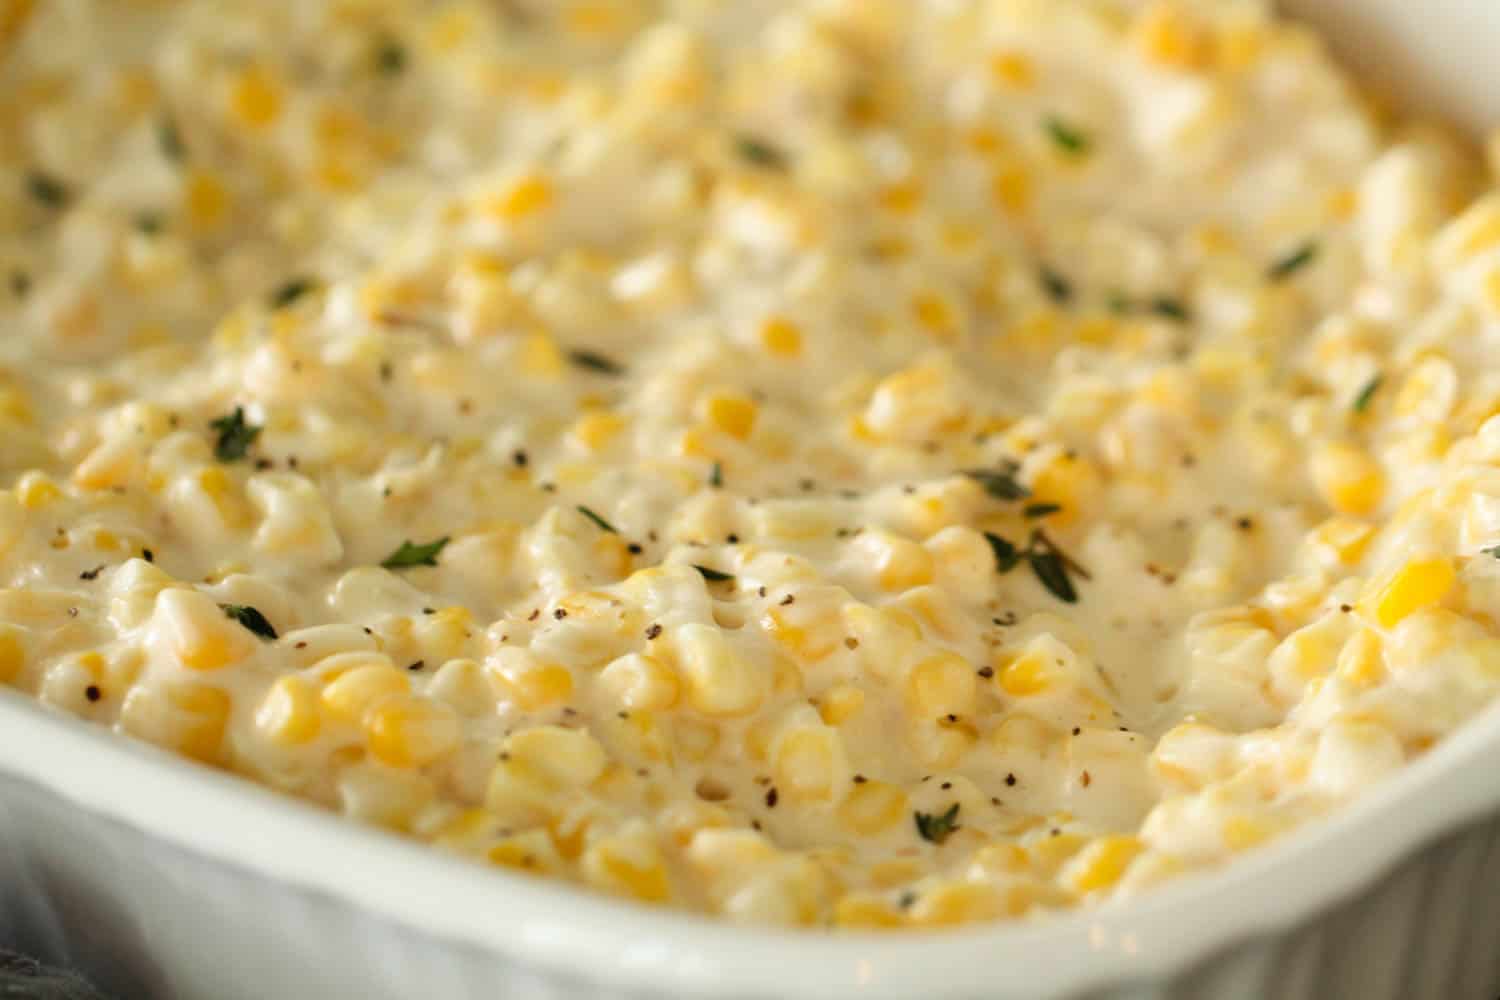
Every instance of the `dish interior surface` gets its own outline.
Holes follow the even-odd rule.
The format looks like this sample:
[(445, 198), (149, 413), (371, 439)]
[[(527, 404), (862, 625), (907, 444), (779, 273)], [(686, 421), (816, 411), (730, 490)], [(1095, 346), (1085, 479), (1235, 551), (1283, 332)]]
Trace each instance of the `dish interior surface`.
[(781, 927), (929, 928), (1095, 907), (1225, 863), (1343, 807), (1430, 750), (1493, 699), (1500, 675), (1500, 197), (1485, 153), (1436, 125), (1395, 116), (1357, 89), (1309, 30), (1245, 2), (783, 0), (779, 2), (185, 3), (0, 4), (0, 188), (0, 475), (0, 681), (56, 709), (481, 864), (570, 881), (628, 900)]

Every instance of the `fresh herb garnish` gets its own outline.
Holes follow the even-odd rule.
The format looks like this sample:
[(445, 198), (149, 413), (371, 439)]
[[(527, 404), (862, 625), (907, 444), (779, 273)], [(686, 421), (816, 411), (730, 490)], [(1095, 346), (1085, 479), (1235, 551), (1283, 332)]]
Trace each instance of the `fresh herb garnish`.
[(955, 802), (941, 814), (931, 814), (918, 811), (914, 812), (915, 826), (922, 839), (940, 845), (954, 832), (960, 828), (956, 821), (960, 808), (960, 803)]
[(1490, 547), (1481, 549), (1481, 553), (1489, 555), (1498, 560), (1500, 560), (1500, 545)]
[(1022, 549), (1001, 536), (988, 532), (984, 533), (995, 557), (997, 571), (1002, 574), (1009, 572), (1024, 561), (1029, 565), (1039, 582), (1058, 599), (1069, 604), (1078, 602), (1078, 593), (1070, 576), (1076, 575), (1086, 580), (1091, 578), (1087, 570), (1069, 557), (1038, 527), (1033, 530), (1026, 546)]
[(997, 571), (1002, 574), (1007, 573), (1017, 565), (1022, 557), (1021, 551), (1010, 541), (994, 533), (985, 532), (984, 536), (990, 545), (996, 561)]
[(1020, 466), (1013, 462), (1005, 461), (996, 470), (965, 470), (961, 473), (981, 484), (989, 495), (996, 499), (1012, 501), (1027, 499), (1031, 492), (1015, 478)]
[(134, 220), (134, 226), (137, 231), (145, 235), (152, 236), (159, 234), (162, 230), (164, 224), (161, 216), (155, 213), (148, 212), (137, 215)]
[(617, 529), (607, 521), (595, 512), (586, 506), (578, 505), (575, 509), (591, 521), (602, 530), (614, 534), (618, 534)]
[(1122, 291), (1115, 289), (1107, 293), (1105, 300), (1106, 308), (1111, 312), (1117, 315), (1126, 315), (1132, 310), (1132, 303), (1129, 297)]
[(1024, 517), (1029, 519), (1042, 518), (1058, 512), (1062, 509), (1061, 505), (1054, 503), (1033, 503), (1025, 506), (1022, 511)]
[(12, 294), (18, 298), (23, 298), (29, 293), (31, 286), (31, 278), (25, 271), (15, 270), (9, 275), (9, 287)]
[(175, 122), (168, 118), (164, 118), (157, 124), (157, 138), (158, 146), (163, 156), (168, 160), (174, 162), (181, 162), (186, 157), (186, 148), (179, 129)]
[(234, 620), (256, 635), (266, 640), (274, 640), (278, 638), (278, 634), (276, 630), (264, 615), (257, 609), (251, 606), (228, 604), (219, 604), (227, 617)]
[(694, 568), (698, 570), (707, 582), (718, 582), (729, 581), (735, 579), (733, 574), (715, 570), (698, 564), (694, 564)]
[(1187, 322), (1190, 317), (1186, 306), (1179, 300), (1168, 297), (1155, 297), (1149, 304), (1149, 311), (1155, 315), (1181, 322)]
[(1055, 115), (1049, 115), (1044, 121), (1044, 127), (1051, 140), (1062, 150), (1070, 154), (1079, 155), (1088, 152), (1090, 141), (1087, 135), (1061, 118)]
[(288, 280), (274, 290), (269, 300), (272, 308), (277, 309), (289, 306), (310, 292), (317, 286), (313, 280), (303, 277), (296, 277)]
[(1073, 296), (1073, 289), (1071, 283), (1064, 276), (1047, 266), (1043, 266), (1040, 271), (1040, 277), (1043, 288), (1049, 297), (1055, 302), (1060, 304), (1069, 302)]
[(69, 191), (60, 181), (45, 173), (38, 171), (31, 171), (26, 174), (25, 181), (27, 191), (33, 199), (50, 208), (62, 208), (69, 199)]
[(1316, 257), (1319, 249), (1317, 243), (1309, 241), (1288, 254), (1272, 263), (1268, 269), (1267, 276), (1271, 281), (1281, 281), (1291, 276), (1312, 262)]
[(434, 541), (424, 544), (416, 544), (407, 539), (390, 555), (385, 558), (380, 564), (383, 568), (394, 569), (437, 565), (437, 557), (450, 540), (449, 536), (444, 536)]
[(1364, 385), (1355, 398), (1352, 405), (1353, 412), (1362, 413), (1367, 409), (1373, 397), (1380, 387), (1383, 381), (1383, 374), (1376, 374)]
[(716, 460), (712, 466), (708, 482), (709, 485), (714, 488), (719, 488), (723, 486), (722, 463)]
[(582, 368), (609, 375), (619, 375), (625, 371), (624, 367), (608, 357), (586, 350), (574, 350), (568, 352), (567, 356), (570, 361)]
[(242, 407), (236, 406), (231, 414), (214, 419), (208, 426), (218, 434), (214, 450), (215, 457), (221, 462), (231, 462), (244, 458), (248, 450), (260, 434), (263, 428), (246, 422)]
[(407, 66), (408, 56), (406, 48), (396, 40), (389, 37), (381, 41), (375, 52), (375, 66), (379, 73), (386, 76), (393, 76), (402, 73)]
[(758, 166), (778, 170), (785, 169), (787, 165), (786, 157), (780, 150), (760, 139), (749, 135), (740, 135), (735, 138), (735, 149), (742, 158)]

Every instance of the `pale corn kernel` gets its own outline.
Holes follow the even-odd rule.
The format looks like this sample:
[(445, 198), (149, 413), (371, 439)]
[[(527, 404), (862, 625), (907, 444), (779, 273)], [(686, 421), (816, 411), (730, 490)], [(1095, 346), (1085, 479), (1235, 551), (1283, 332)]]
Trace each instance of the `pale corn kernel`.
[(907, 680), (906, 691), (907, 700), (913, 714), (920, 718), (931, 720), (953, 715), (965, 717), (974, 711), (976, 704), (976, 669), (962, 657), (952, 653), (944, 652), (921, 661), (914, 665)]
[(1062, 875), (1062, 881), (1078, 894), (1085, 894), (1111, 888), (1118, 882), (1131, 862), (1141, 853), (1144, 847), (1139, 838), (1131, 835), (1112, 835), (1099, 838), (1081, 851), (1068, 865)]
[(1346, 565), (1353, 565), (1361, 559), (1374, 534), (1374, 527), (1367, 523), (1342, 517), (1333, 517), (1314, 528), (1310, 536), (1314, 543), (1325, 550), (1337, 561)]
[(305, 678), (295, 675), (286, 675), (279, 678), (270, 686), (255, 714), (256, 730), (274, 744), (282, 746), (304, 745), (316, 738), (321, 728), (321, 718), (317, 691)]
[(1314, 484), (1325, 501), (1333, 508), (1341, 513), (1357, 516), (1373, 513), (1379, 506), (1385, 491), (1385, 477), (1379, 462), (1362, 448), (1348, 443), (1334, 442), (1323, 446), (1312, 456), (1311, 471)]
[(172, 682), (156, 687), (137, 685), (129, 690), (120, 708), (120, 725), (125, 732), (176, 751), (193, 759), (208, 763), (217, 762), (231, 704), (229, 695), (221, 690), (203, 684)]
[(909, 800), (905, 792), (896, 785), (874, 779), (855, 784), (839, 805), (837, 813), (840, 822), (853, 833), (862, 836), (872, 836), (893, 828), (910, 816)]
[(1335, 669), (1336, 676), (1351, 686), (1362, 689), (1372, 688), (1382, 680), (1385, 675), (1383, 656), (1383, 644), (1379, 634), (1365, 628), (1350, 638), (1339, 653)]
[(641, 902), (660, 903), (671, 899), (671, 889), (664, 861), (659, 850), (651, 841), (642, 837), (617, 836), (601, 839), (587, 848), (581, 857), (581, 869), (585, 878), (594, 886)]
[(673, 634), (672, 643), (677, 655), (680, 676), (686, 687), (687, 699), (694, 709), (711, 716), (737, 716), (747, 714), (759, 706), (768, 694), (769, 682), (765, 671), (747, 659), (715, 628), (697, 623), (680, 626)]
[(1002, 896), (992, 887), (984, 883), (950, 882), (925, 891), (909, 911), (909, 921), (915, 926), (947, 926), (996, 919), (1008, 915), (1008, 909)]
[(206, 594), (182, 588), (171, 588), (158, 594), (154, 619), (180, 664), (189, 670), (212, 671), (225, 668), (241, 662), (256, 651), (258, 640), (246, 628), (228, 617), (215, 601)]
[(705, 400), (702, 407), (702, 416), (707, 423), (722, 432), (739, 439), (748, 438), (756, 423), (757, 407), (754, 401), (745, 396), (726, 394), (713, 394)]
[(444, 703), (429, 698), (407, 694), (393, 694), (382, 699), (366, 712), (363, 723), (367, 743), (372, 755), (383, 763), (395, 767), (421, 767), (451, 752), (458, 744), (461, 733), (457, 714)]
[(837, 726), (854, 718), (864, 706), (866, 699), (864, 691), (857, 687), (849, 684), (840, 684), (824, 692), (817, 700), (817, 706), (821, 717), (825, 723), (831, 726)]
[(1457, 582), (1457, 573), (1451, 558), (1437, 557), (1409, 561), (1383, 580), (1371, 581), (1361, 601), (1361, 610), (1383, 628), (1392, 628), (1413, 612), (1434, 606), (1442, 602)]
[(540, 780), (550, 789), (583, 788), (593, 783), (604, 773), (608, 760), (604, 750), (589, 732), (548, 725), (519, 731), (506, 739), (502, 751), (511, 763), (524, 769), (530, 777)]
[(772, 744), (771, 757), (777, 787), (783, 796), (796, 801), (826, 801), (832, 797), (837, 777), (842, 768), (843, 750), (837, 732), (826, 727), (797, 728), (780, 736)]
[(832, 913), (834, 926), (855, 929), (892, 929), (904, 926), (906, 921), (900, 909), (881, 894), (870, 892), (857, 892), (843, 896), (834, 903)]
[(713, 723), (684, 718), (677, 721), (673, 728), (674, 745), (677, 752), (684, 759), (697, 762), (705, 761), (716, 749), (720, 740), (719, 727)]
[(1053, 878), (1074, 857), (1089, 844), (1089, 838), (1076, 833), (1068, 832), (1053, 835), (1044, 830), (1044, 835), (1034, 842), (1028, 845), (1027, 850), (1035, 871), (1048, 878)]
[(934, 577), (934, 560), (931, 553), (917, 542), (887, 533), (871, 531), (861, 534), (854, 544), (872, 558), (872, 566), (881, 589), (890, 592), (899, 592), (931, 583)]
[(508, 222), (516, 222), (538, 214), (550, 206), (555, 198), (552, 182), (543, 175), (532, 173), (515, 178), (496, 194), (485, 199), (480, 207), (489, 215)]
[(1231, 851), (1238, 852), (1246, 851), (1263, 843), (1275, 836), (1280, 830), (1280, 825), (1261, 818), (1241, 815), (1228, 817), (1223, 824), (1222, 833), (1225, 844)]
[(50, 477), (43, 473), (34, 471), (23, 474), (15, 489), (15, 497), (23, 508), (34, 511), (45, 510), (63, 497), (62, 491)]
[(800, 355), (803, 345), (803, 335), (797, 324), (781, 316), (770, 316), (762, 323), (759, 330), (759, 341), (767, 352), (777, 357), (792, 358)]
[(678, 678), (660, 658), (649, 654), (631, 653), (612, 661), (599, 675), (599, 684), (615, 703), (627, 710), (659, 711), (671, 708), (678, 700), (680, 689)]
[[(347, 654), (363, 664), (341, 672), (324, 687), (320, 696), (321, 705), (332, 719), (356, 725), (361, 723), (367, 711), (376, 703), (387, 696), (407, 693), (410, 689), (410, 679), (387, 659), (373, 654), (357, 653)], [(340, 659), (331, 656), (328, 660)]]
[(1036, 74), (1033, 62), (1027, 55), (1013, 51), (1005, 51), (992, 54), (988, 64), (991, 75), (995, 80), (1008, 87), (1019, 90), (1031, 90), (1035, 84)]
[(6, 684), (15, 680), (19, 675), (26, 662), (26, 647), (22, 630), (12, 625), (2, 625), (0, 629), (0, 684)]

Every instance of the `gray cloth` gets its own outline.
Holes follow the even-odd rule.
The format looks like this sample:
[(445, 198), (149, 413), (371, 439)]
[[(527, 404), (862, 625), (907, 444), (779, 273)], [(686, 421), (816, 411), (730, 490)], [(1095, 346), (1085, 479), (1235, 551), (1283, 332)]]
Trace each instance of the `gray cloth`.
[(80, 977), (68, 971), (45, 967), (35, 960), (0, 948), (0, 1000), (105, 1000), (105, 998)]

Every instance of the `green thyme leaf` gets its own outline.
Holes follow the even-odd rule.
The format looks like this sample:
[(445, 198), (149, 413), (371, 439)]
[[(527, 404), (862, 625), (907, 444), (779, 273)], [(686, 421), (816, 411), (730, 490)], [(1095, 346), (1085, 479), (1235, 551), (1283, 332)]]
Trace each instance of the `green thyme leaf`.
[(590, 520), (602, 530), (614, 534), (618, 534), (617, 529), (602, 517), (586, 506), (578, 505), (576, 510)]
[(215, 457), (222, 462), (232, 462), (244, 458), (248, 450), (261, 433), (263, 428), (246, 422), (242, 407), (236, 406), (231, 414), (214, 419), (209, 423), (209, 427), (218, 433), (214, 451)]
[(1028, 553), (1027, 558), (1034, 574), (1044, 587), (1060, 600), (1069, 604), (1076, 603), (1078, 598), (1077, 592), (1068, 574), (1065, 562), (1060, 554), (1054, 551), (1038, 551)]
[(611, 359), (600, 354), (586, 350), (574, 350), (568, 352), (567, 357), (574, 364), (582, 368), (606, 375), (618, 375), (623, 374), (625, 370), (623, 366)]
[(270, 304), (273, 309), (283, 308), (292, 304), (316, 288), (316, 282), (307, 278), (299, 277), (290, 279), (278, 287), (272, 294), (270, 298)]
[(740, 156), (749, 162), (768, 169), (784, 170), (787, 166), (786, 156), (779, 149), (756, 137), (748, 135), (740, 135), (735, 138), (735, 149)]
[(1013, 543), (999, 535), (985, 531), (984, 536), (988, 542), (994, 555), (998, 572), (1002, 574), (1009, 572), (1017, 565), (1022, 557), (1021, 553)]
[(1029, 519), (1042, 518), (1058, 512), (1062, 509), (1061, 505), (1054, 503), (1033, 503), (1025, 506), (1022, 511), (1024, 517)]
[(711, 487), (718, 488), (723, 487), (722, 463), (716, 460), (712, 466), (708, 482)]
[(996, 470), (965, 470), (961, 473), (981, 484), (989, 495), (996, 499), (1010, 501), (1026, 499), (1030, 496), (1030, 491), (1015, 478), (1019, 468), (1014, 462), (1005, 462)]
[(186, 156), (186, 147), (178, 127), (171, 118), (163, 118), (158, 122), (156, 132), (158, 147), (163, 157), (172, 163), (181, 162)]
[(1272, 263), (1267, 271), (1267, 277), (1272, 281), (1283, 281), (1314, 261), (1319, 251), (1318, 243), (1309, 241)]
[(961, 827), (956, 821), (960, 808), (960, 803), (954, 802), (943, 814), (931, 814), (918, 811), (914, 812), (914, 820), (917, 831), (921, 838), (930, 842), (941, 845), (951, 834)]
[(392, 38), (386, 38), (381, 41), (375, 52), (375, 65), (378, 72), (383, 75), (390, 76), (398, 75), (405, 70), (408, 60), (408, 54), (406, 48), (398, 41)]
[(1180, 322), (1189, 321), (1190, 315), (1185, 305), (1179, 300), (1168, 297), (1158, 297), (1151, 300), (1148, 310), (1155, 315)]
[(735, 578), (733, 574), (715, 570), (698, 564), (694, 564), (694, 568), (698, 570), (707, 582), (720, 582), (734, 580)]
[(438, 556), (450, 540), (449, 536), (444, 536), (434, 541), (424, 544), (416, 544), (407, 539), (390, 555), (379, 564), (386, 569), (398, 569), (422, 566), (436, 566)]
[(50, 175), (40, 171), (29, 171), (25, 177), (26, 190), (32, 198), (48, 208), (60, 208), (65, 206), (69, 200), (69, 192), (63, 183)]
[(1082, 155), (1089, 150), (1091, 143), (1089, 137), (1083, 132), (1056, 115), (1049, 115), (1044, 119), (1043, 126), (1051, 140), (1063, 151), (1073, 155)]
[(265, 640), (274, 640), (279, 637), (277, 631), (263, 614), (256, 608), (244, 605), (220, 604), (227, 617), (234, 620), (253, 633)]
[(1073, 296), (1073, 288), (1067, 278), (1049, 267), (1043, 266), (1040, 271), (1040, 277), (1043, 288), (1049, 297), (1055, 302), (1061, 304), (1069, 302)]
[(1356, 414), (1364, 412), (1368, 407), (1373, 397), (1380, 387), (1383, 381), (1383, 374), (1376, 374), (1367, 382), (1354, 399), (1352, 409)]

